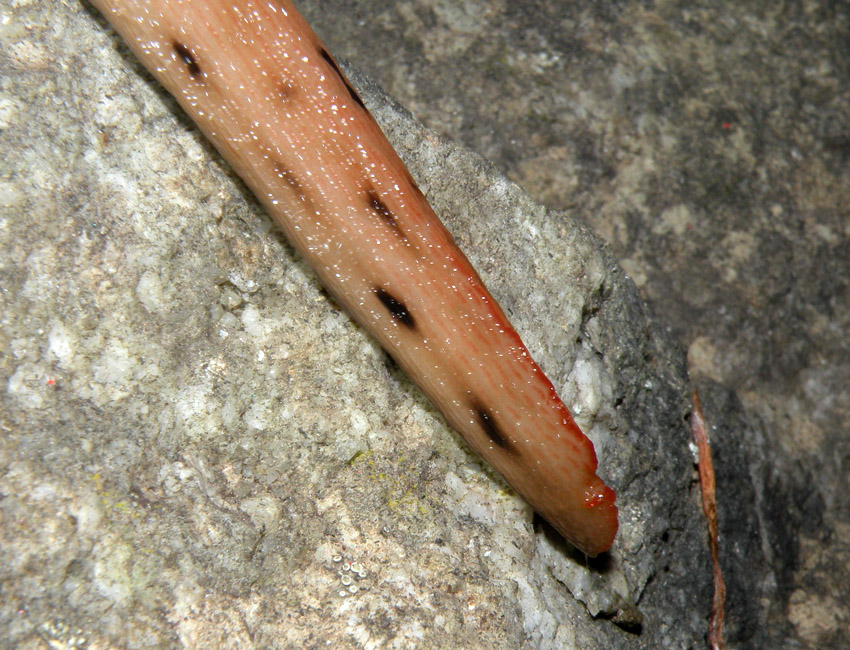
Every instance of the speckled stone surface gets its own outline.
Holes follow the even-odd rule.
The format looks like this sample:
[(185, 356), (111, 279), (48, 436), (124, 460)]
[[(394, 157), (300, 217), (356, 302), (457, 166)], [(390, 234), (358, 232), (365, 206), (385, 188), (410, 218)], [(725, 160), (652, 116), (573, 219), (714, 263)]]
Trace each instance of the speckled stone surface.
[(723, 559), (730, 584), (728, 639), (735, 647), (844, 648), (850, 645), (850, 535), (850, 494), (845, 488), (850, 471), (850, 194), (850, 10), (847, 3), (822, 1), (791, 3), (537, 1), (533, 2), (420, 0), (400, 3), (351, 0), (328, 12), (320, 2), (304, 2), (306, 13), (334, 50), (352, 59), (427, 125), (483, 154), (540, 201), (586, 221), (607, 241), (660, 320), (688, 349), (689, 368), (714, 425)]
[(622, 517), (617, 546), (609, 556), (591, 564), (543, 527), (536, 531), (528, 507), (474, 456), (373, 342), (324, 296), (311, 273), (291, 251), (243, 188), (162, 90), (139, 67), (99, 17), (71, 4), (45, 25), (40, 4), (19, 7), (11, 29), (4, 157), (2, 542), (3, 628), (14, 647), (319, 647), (608, 648), (625, 644), (689, 646), (704, 635), (708, 577), (702, 520), (691, 487), (693, 471), (683, 424), (687, 394), (683, 351), (650, 326), (634, 286), (586, 226), (540, 207), (477, 156), (426, 131), (353, 70), (350, 74), (431, 198), (593, 440), (603, 464), (599, 472), (619, 491)]
[[(683, 420), (687, 407), (682, 359), (663, 328), (684, 339), (716, 433), (723, 553), (729, 584), (729, 636), (735, 647), (841, 647), (845, 619), (847, 497), (840, 489), (846, 466), (847, 290), (846, 142), (847, 70), (839, 55), (847, 17), (813, 3), (802, 10), (591, 3), (421, 2), (300, 3), (333, 50), (364, 68), (431, 125), (487, 155), (538, 198), (586, 220), (605, 236), (658, 314), (662, 330), (653, 330), (633, 289), (583, 226), (534, 204), (480, 161), (421, 129), (354, 75), (428, 194), (598, 446), (604, 476), (620, 490), (624, 529), (608, 562), (588, 567), (531, 520), (528, 508), (479, 462), (371, 340), (325, 298), (313, 277), (202, 138), (84, 4), (45, 4), (25, 1), (2, 9), (2, 267), (2, 420), (2, 627), (14, 647), (42, 648), (52, 639), (82, 647), (412, 647), (515, 648), (702, 647), (710, 596), (707, 555)], [(629, 600), (645, 618), (641, 632), (629, 631)], [(365, 573), (343, 584), (345, 562), (358, 562)]]

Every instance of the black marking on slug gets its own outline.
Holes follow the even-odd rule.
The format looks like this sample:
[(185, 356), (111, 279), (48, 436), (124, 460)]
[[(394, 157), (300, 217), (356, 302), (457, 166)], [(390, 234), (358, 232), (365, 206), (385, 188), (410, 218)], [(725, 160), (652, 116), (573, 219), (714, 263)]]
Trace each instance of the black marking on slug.
[(510, 455), (514, 455), (518, 454), (517, 450), (504, 434), (490, 411), (476, 402), (472, 405), (482, 429), (489, 439), (497, 446), (507, 451)]
[(399, 226), (396, 215), (390, 210), (381, 198), (377, 191), (373, 188), (369, 187), (366, 191), (366, 197), (369, 208), (381, 218), (384, 223), (392, 229), (394, 233), (406, 241), (407, 238)]
[(303, 185), (293, 172), (286, 167), (283, 163), (276, 161), (274, 164), (275, 171), (278, 176), (285, 181), (288, 186), (295, 192), (300, 201), (308, 204), (312, 201), (305, 190)]
[(296, 88), (291, 82), (285, 81), (280, 81), (277, 86), (278, 97), (285, 103), (291, 101), (296, 94)]
[(177, 55), (178, 55), (185, 65), (189, 73), (193, 77), (197, 77), (201, 75), (202, 71), (193, 54), (186, 46), (175, 40), (172, 42), (172, 46)]
[(388, 311), (393, 319), (409, 329), (415, 329), (416, 325), (415, 321), (404, 303), (398, 300), (387, 291), (381, 287), (375, 287), (374, 292), (380, 301)]
[(368, 112), (364, 103), (356, 91), (351, 85), (334, 60), (325, 48), (320, 48), (320, 56), (329, 64), (338, 76), (345, 86), (354, 101), (362, 108)]

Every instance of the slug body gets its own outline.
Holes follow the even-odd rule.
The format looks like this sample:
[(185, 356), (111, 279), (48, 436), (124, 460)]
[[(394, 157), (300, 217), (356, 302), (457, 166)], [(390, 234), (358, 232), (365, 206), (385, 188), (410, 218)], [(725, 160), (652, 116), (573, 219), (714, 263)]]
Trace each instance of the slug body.
[(592, 557), (609, 549), (617, 531), (616, 495), (596, 475), (597, 461), (593, 445), (579, 428), (487, 289), (425, 199), (405, 167), (324, 46), (288, 0), (93, 0), (143, 63), (172, 94), (262, 202), (294, 247), (306, 258), (331, 294), (373, 335), (414, 380), (471, 447), (492, 464), (527, 501), (573, 544)]

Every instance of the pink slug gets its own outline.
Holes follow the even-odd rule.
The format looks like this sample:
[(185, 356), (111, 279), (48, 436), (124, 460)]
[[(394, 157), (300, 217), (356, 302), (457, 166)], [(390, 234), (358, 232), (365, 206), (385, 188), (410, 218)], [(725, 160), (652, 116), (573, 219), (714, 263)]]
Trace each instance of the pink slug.
[(593, 445), (579, 428), (499, 307), (435, 213), (330, 54), (289, 0), (93, 0), (143, 63), (172, 94), (262, 202), (294, 247), (305, 257), (334, 298), (382, 344), (476, 452), (492, 464), (523, 497), (568, 540), (591, 557), (610, 548), (618, 529), (615, 493), (596, 476), (597, 461)]

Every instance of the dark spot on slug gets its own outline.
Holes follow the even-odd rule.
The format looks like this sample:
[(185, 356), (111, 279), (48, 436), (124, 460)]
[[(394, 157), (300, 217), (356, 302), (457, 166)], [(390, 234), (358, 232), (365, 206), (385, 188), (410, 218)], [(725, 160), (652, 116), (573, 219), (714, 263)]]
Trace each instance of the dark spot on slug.
[(354, 101), (362, 108), (368, 112), (368, 110), (356, 91), (351, 85), (327, 50), (321, 47), (320, 52), (321, 57), (329, 64), (345, 86)]
[(369, 187), (366, 191), (366, 196), (368, 205), (382, 220), (389, 227), (399, 236), (404, 240), (407, 240), (399, 225), (395, 214), (389, 209), (375, 189)]
[(300, 181), (291, 170), (277, 160), (274, 164), (275, 171), (278, 176), (285, 181), (288, 186), (295, 192), (300, 201), (307, 203), (311, 201)]
[(187, 47), (175, 40), (171, 43), (174, 50), (186, 66), (189, 73), (193, 78), (201, 75), (202, 71), (193, 54)]
[(296, 89), (294, 85), (290, 82), (286, 81), (281, 81), (277, 86), (277, 90), (279, 98), (284, 102), (291, 101), (296, 94)]
[(410, 329), (414, 329), (416, 325), (415, 320), (408, 310), (404, 303), (398, 300), (387, 291), (381, 287), (375, 287), (374, 292), (380, 301), (388, 311), (393, 319)]
[(517, 454), (516, 450), (511, 443), (506, 437), (490, 412), (490, 411), (479, 404), (475, 403), (473, 405), (480, 425), (482, 429), (491, 441), (497, 446), (505, 450), (512, 455)]

